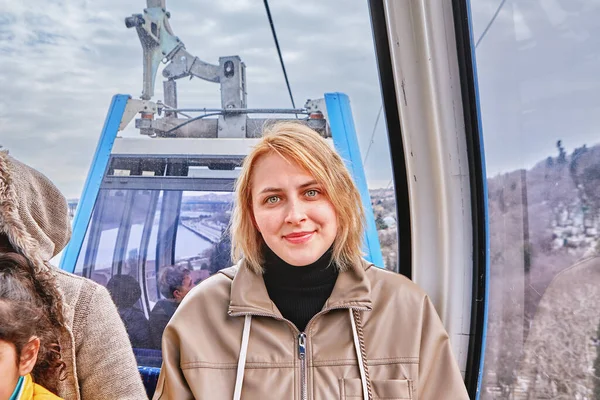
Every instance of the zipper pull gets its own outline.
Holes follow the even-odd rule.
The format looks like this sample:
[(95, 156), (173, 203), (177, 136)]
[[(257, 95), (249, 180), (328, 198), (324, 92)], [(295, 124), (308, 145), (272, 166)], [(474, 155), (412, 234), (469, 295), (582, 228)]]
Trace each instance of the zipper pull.
[(298, 337), (298, 347), (299, 359), (305, 359), (306, 353), (306, 334), (304, 333), (300, 333)]

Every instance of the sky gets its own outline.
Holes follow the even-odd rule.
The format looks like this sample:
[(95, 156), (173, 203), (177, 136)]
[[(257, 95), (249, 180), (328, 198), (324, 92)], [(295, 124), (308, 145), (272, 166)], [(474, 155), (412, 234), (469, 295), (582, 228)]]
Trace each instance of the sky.
[[(537, 0), (519, 1), (507, 0), (476, 50), (479, 98), (487, 172), (488, 177), (522, 168), (529, 168), (550, 156), (556, 157), (558, 153), (556, 143), (560, 139), (568, 154), (585, 143), (588, 147), (600, 143), (600, 24), (600, 0)], [(502, 1), (472, 0), (474, 38), (476, 43)]]
[[(31, 0), (24, 2), (0, 0), (0, 143), (16, 157), (45, 173), (70, 198), (79, 196), (113, 95), (119, 93), (140, 97), (142, 89), (142, 50), (135, 29), (126, 29), (123, 18), (143, 11), (146, 1), (88, 0), (49, 1)], [(374, 126), (382, 103), (367, 3), (363, 1), (291, 1), (271, 0), (270, 6), (296, 105), (303, 106), (306, 100), (320, 98), (327, 92), (344, 92), (350, 97), (363, 158), (373, 137), (365, 168), (369, 187), (387, 187), (392, 177), (384, 116)], [(226, 2), (206, 1), (167, 1), (172, 31), (184, 42), (188, 51), (206, 62), (217, 64), (220, 56), (239, 55), (246, 65), (248, 108), (282, 108), (291, 106), (263, 2), (258, 0), (234, 0)], [(220, 107), (219, 85), (196, 79), (178, 81), (179, 107)], [(162, 99), (162, 77), (159, 71), (154, 100)]]
[[(140, 97), (142, 88), (142, 50), (135, 30), (125, 28), (124, 18), (142, 11), (146, 1), (96, 0), (28, 0), (24, 2), (0, 0), (0, 143), (16, 157), (45, 173), (70, 198), (79, 198), (112, 96), (118, 93)], [(533, 0), (526, 2), (507, 0), (476, 50), (480, 102), (488, 176), (532, 166), (548, 156), (557, 154), (556, 141), (560, 139), (568, 152), (584, 143), (589, 146), (598, 143), (597, 128), (600, 122), (600, 51), (600, 5), (598, 0)], [(296, 105), (301, 107), (308, 98), (321, 98), (325, 92), (344, 92), (350, 97), (363, 158), (367, 153), (365, 171), (370, 188), (388, 187), (391, 183), (391, 170), (384, 115), (375, 124), (382, 103), (368, 9), (366, 0), (297, 1), (293, 0), (271, 0), (270, 5)], [(166, 1), (174, 34), (181, 38), (189, 52), (207, 62), (216, 64), (220, 56), (239, 55), (246, 64), (248, 107), (291, 107), (290, 102), (263, 4), (261, 0), (197, 1)], [(220, 107), (219, 85), (195, 79), (178, 81), (179, 105), (183, 107)], [(474, 38), (479, 40), (502, 0), (472, 0)], [(154, 100), (162, 99), (162, 79), (159, 71)], [(125, 135), (138, 135), (130, 127)]]

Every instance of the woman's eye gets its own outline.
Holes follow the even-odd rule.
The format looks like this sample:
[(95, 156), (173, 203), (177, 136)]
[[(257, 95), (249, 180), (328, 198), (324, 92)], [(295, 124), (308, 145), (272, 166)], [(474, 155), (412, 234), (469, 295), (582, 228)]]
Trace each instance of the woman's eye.
[(319, 192), (316, 190), (308, 190), (306, 193), (307, 196), (309, 197), (313, 197), (317, 196)]
[(272, 197), (268, 197), (265, 202), (270, 204), (274, 204), (278, 202), (279, 200), (280, 199), (276, 196), (270, 196)]

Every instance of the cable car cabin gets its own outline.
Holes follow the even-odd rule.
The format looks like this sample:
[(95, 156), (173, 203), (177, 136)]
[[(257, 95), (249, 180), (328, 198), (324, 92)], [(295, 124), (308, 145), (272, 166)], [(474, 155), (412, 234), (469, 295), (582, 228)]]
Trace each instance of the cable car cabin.
[[(153, 314), (161, 300), (175, 300), (165, 296), (165, 281), (159, 281), (160, 273), (168, 266), (182, 266), (188, 270), (191, 281), (196, 284), (222, 269), (230, 266), (230, 240), (227, 231), (233, 203), (233, 187), (243, 160), (258, 138), (197, 138), (192, 137), (146, 138), (115, 138), (116, 131), (110, 132), (110, 120), (115, 117), (111, 113), (96, 154), (96, 163), (92, 169), (75, 218), (73, 238), (62, 259), (61, 267), (100, 283), (109, 289), (127, 328), (140, 366), (157, 368), (161, 365), (160, 338), (164, 325), (160, 326), (158, 337), (153, 322)], [(339, 150), (352, 154), (355, 150), (348, 147), (354, 133), (329, 124), (321, 133), (336, 132), (340, 137)], [(381, 255), (376, 233), (372, 228), (367, 243), (366, 253), (381, 264)], [(339, 93), (325, 96), (339, 108), (344, 96)], [(116, 96), (112, 105), (133, 101), (125, 96)], [(134, 277), (135, 287), (124, 283), (123, 276)], [(143, 373), (156, 377), (159, 372), (145, 367)], [(114, 138), (114, 144), (106, 147), (102, 140), (108, 137)], [(319, 118), (316, 122), (320, 127), (329, 121)], [(372, 211), (369, 216), (370, 226), (375, 227)], [(103, 172), (94, 177), (94, 170)], [(335, 139), (329, 138), (333, 147)], [(370, 201), (364, 207), (370, 209)]]
[[(93, 280), (107, 287), (125, 324), (149, 396), (153, 394), (162, 360), (160, 348), (162, 332), (181, 299), (176, 288), (191, 287), (231, 264), (228, 229), (233, 203), (233, 188), (243, 160), (260, 136), (265, 124), (280, 120), (283, 114), (294, 116), (320, 133), (346, 160), (360, 190), (367, 216), (367, 231), (365, 239), (365, 255), (377, 265), (383, 266), (382, 258), (348, 97), (340, 93), (326, 94), (323, 99), (309, 101), (300, 109), (250, 109), (246, 107), (245, 66), (239, 57), (221, 57), (218, 66), (204, 63), (188, 53), (180, 40), (173, 36), (167, 23), (164, 4), (149, 0), (144, 21), (135, 15), (126, 21), (128, 27), (136, 27), (144, 50), (144, 88), (141, 101), (117, 94), (111, 104), (74, 220), (73, 236), (61, 259), (61, 268)], [(176, 78), (195, 76), (221, 84), (222, 109), (177, 109)], [(153, 53), (167, 54), (171, 62), (164, 70), (165, 102), (151, 102), (157, 65)], [(141, 135), (135, 138), (117, 136), (137, 114), (135, 123)], [(263, 118), (250, 118), (251, 114), (267, 115)]]
[[(369, 0), (369, 8), (393, 169), (397, 217), (399, 272), (411, 278), (429, 294), (448, 333), (471, 398), (591, 398), (594, 389), (598, 393), (598, 315), (588, 303), (598, 298), (599, 200), (599, 149), (582, 144), (569, 157), (561, 141), (553, 138), (559, 157), (539, 152), (549, 133), (577, 139), (576, 125), (583, 132), (595, 132), (596, 123), (577, 125), (588, 116), (598, 115), (592, 82), (599, 58), (588, 52), (599, 10), (598, 5), (535, 2), (519, 4), (498, 0), (498, 6), (463, 0)], [(125, 24), (137, 31), (144, 52), (143, 91), (140, 100), (121, 95), (114, 96), (74, 219), (73, 236), (61, 259), (61, 268), (102, 283), (114, 291), (123, 319), (136, 319), (138, 329), (131, 328), (130, 337), (149, 395), (153, 392), (161, 361), (160, 346), (143, 332), (153, 330), (152, 313), (170, 294), (160, 283), (161, 273), (171, 266), (189, 270), (186, 282), (198, 283), (229, 264), (227, 225), (233, 205), (232, 191), (242, 161), (261, 133), (264, 122), (296, 117), (322, 134), (345, 159), (361, 193), (367, 216), (365, 254), (379, 267), (383, 262), (348, 96), (331, 92), (298, 108), (251, 109), (246, 106), (246, 67), (238, 56), (220, 58), (218, 64), (209, 64), (190, 54), (170, 29), (164, 0), (148, 0), (144, 13), (130, 16)], [(185, 77), (196, 77), (221, 85), (221, 108), (178, 108), (176, 80)], [(164, 61), (164, 100), (153, 101), (155, 79), (160, 61)], [(135, 117), (140, 138), (117, 137)], [(549, 330), (557, 334), (549, 340), (543, 336)], [(504, 161), (485, 161), (486, 154)], [(487, 177), (486, 164), (497, 175)], [(575, 360), (566, 371), (566, 357)], [(581, 75), (589, 79), (583, 84), (575, 78)], [(483, 137), (492, 145), (484, 151)], [(507, 65), (498, 76), (498, 65)], [(537, 129), (544, 132), (531, 140)]]

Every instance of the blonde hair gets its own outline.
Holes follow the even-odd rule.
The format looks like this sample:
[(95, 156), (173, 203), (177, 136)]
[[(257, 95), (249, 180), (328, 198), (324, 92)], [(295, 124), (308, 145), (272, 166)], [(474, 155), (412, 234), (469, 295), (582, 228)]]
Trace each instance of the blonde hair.
[(361, 248), (365, 222), (364, 211), (359, 192), (354, 183), (342, 159), (332, 147), (316, 132), (304, 124), (296, 122), (279, 122), (265, 129), (262, 139), (245, 159), (235, 187), (235, 205), (231, 221), (232, 259), (234, 263), (242, 259), (251, 270), (258, 274), (263, 272), (263, 246), (266, 246), (260, 233), (255, 226), (252, 205), (252, 175), (255, 164), (263, 156), (275, 153), (292, 162), (309, 172), (322, 187), (336, 210), (338, 225), (338, 230), (333, 247), (332, 259), (339, 270), (343, 271), (360, 264), (363, 254)]

